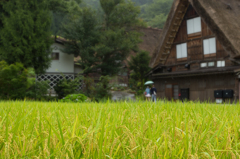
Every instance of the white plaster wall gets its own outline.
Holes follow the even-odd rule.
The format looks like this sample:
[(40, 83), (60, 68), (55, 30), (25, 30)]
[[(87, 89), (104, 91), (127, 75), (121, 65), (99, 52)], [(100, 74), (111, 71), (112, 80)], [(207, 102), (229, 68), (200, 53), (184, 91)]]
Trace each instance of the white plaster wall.
[(84, 72), (83, 71), (80, 66), (75, 64), (74, 67), (74, 73), (77, 74)]
[(51, 46), (53, 54), (54, 52), (59, 53), (59, 60), (52, 60), (51, 65), (46, 71), (48, 73), (74, 73), (74, 55), (70, 55), (62, 52), (62, 50), (64, 47), (65, 46), (57, 43), (55, 43)]

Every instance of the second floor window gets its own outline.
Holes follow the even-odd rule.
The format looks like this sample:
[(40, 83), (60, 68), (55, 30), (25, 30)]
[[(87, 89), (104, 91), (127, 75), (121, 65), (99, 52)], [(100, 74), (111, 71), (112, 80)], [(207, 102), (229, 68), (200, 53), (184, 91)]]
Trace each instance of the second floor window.
[(59, 53), (52, 53), (51, 56), (52, 60), (59, 60)]
[(199, 17), (195, 18), (187, 20), (187, 33), (190, 34), (201, 32), (201, 19), (202, 18)]
[(182, 43), (184, 44), (180, 44), (175, 47), (177, 47), (176, 51), (177, 49), (177, 59), (186, 58), (187, 58), (187, 43)]
[(204, 49), (204, 55), (212, 54), (216, 53), (216, 38), (209, 38), (211, 39), (206, 39), (203, 41)]

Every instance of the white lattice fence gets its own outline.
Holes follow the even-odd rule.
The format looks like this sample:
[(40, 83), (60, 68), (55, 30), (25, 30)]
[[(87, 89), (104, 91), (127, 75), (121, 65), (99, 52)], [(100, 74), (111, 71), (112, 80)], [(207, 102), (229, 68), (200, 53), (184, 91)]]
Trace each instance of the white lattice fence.
[[(50, 81), (49, 85), (51, 89), (54, 89), (54, 86), (56, 86), (57, 82), (65, 78), (68, 79), (73, 80), (75, 76), (73, 75), (75, 74), (63, 74), (65, 75), (57, 74), (44, 74), (42, 75), (37, 75), (37, 81), (48, 81), (46, 80)], [(78, 90), (81, 90), (82, 89), (82, 85), (83, 85), (81, 81), (79, 83)]]

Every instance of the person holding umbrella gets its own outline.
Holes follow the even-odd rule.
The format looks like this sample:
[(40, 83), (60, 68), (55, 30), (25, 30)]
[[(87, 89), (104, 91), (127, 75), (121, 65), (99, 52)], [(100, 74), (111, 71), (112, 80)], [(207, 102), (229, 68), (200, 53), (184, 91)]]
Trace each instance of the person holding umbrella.
[(150, 101), (151, 96), (150, 93), (150, 89), (148, 85), (145, 91), (145, 96), (148, 101)]
[[(150, 101), (151, 96), (150, 91), (150, 90), (149, 86), (147, 86), (146, 90), (145, 91), (145, 96), (148, 101)], [(148, 81), (143, 85), (148, 85), (152, 84), (155, 82), (149, 81)]]
[(156, 104), (156, 97), (157, 93), (156, 95), (157, 91), (154, 85), (153, 85), (150, 91), (152, 98), (152, 102), (153, 100)]

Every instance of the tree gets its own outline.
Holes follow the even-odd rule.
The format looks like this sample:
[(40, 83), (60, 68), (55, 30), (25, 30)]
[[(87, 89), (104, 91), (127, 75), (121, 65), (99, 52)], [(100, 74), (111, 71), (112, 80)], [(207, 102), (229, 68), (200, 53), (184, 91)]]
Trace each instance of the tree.
[(54, 42), (51, 38), (51, 33), (50, 29), (51, 23), (51, 16), (50, 11), (64, 11), (66, 7), (70, 6), (70, 2), (73, 0), (68, 1), (64, 0), (5, 0), (0, 2), (0, 16), (1, 20), (0, 25), (0, 59), (5, 60), (8, 64), (12, 64), (18, 62), (22, 63), (25, 68), (32, 67), (34, 68), (37, 74), (44, 73), (49, 66), (51, 61), (50, 56), (51, 51), (49, 46)]
[(1, 61), (0, 64), (0, 95), (1, 99), (23, 99), (25, 96), (25, 91), (26, 93), (28, 83), (27, 78), (28, 72), (23, 66), (21, 63), (19, 63), (8, 65), (5, 61)]
[(142, 12), (140, 17), (143, 18), (144, 22), (145, 20), (149, 26), (160, 28), (164, 28), (163, 27), (168, 16), (168, 14), (171, 8), (173, 0), (153, 0), (153, 2), (146, 5), (142, 8)]
[(149, 53), (145, 51), (143, 51), (139, 52), (134, 58), (132, 55), (130, 62), (128, 63), (129, 65), (130, 70), (133, 71), (133, 72), (131, 76), (135, 81), (140, 82), (140, 85), (143, 86), (146, 79), (146, 77), (145, 76), (148, 71), (150, 71), (151, 67), (150, 69), (149, 64), (151, 57), (150, 58)]
[[(69, 20), (70, 15), (78, 15), (81, 10), (80, 3), (81, 5), (81, 0), (77, 0), (63, 1), (59, 3), (59, 1), (53, 0), (50, 1), (53, 6), (52, 8), (51, 6), (51, 14), (52, 20), (51, 31), (52, 33), (55, 37), (59, 35), (62, 36), (61, 32), (60, 31), (63, 24)], [(56, 3), (60, 5), (59, 6), (55, 6), (54, 8), (54, 4), (56, 4)], [(66, 6), (63, 6), (64, 5)]]
[(4, 10), (10, 15), (3, 18), (3, 28), (0, 33), (1, 46), (0, 47), (0, 58), (10, 64), (18, 62), (22, 63), (26, 68), (33, 67), (37, 73), (42, 73), (49, 67), (50, 63), (50, 57), (49, 59), (50, 51), (50, 46), (52, 42), (50, 38), (51, 34), (49, 29), (51, 22), (49, 15), (49, 11), (47, 11), (47, 5), (46, 1), (41, 1), (37, 3), (36, 0), (12, 0), (3, 5)]
[(62, 31), (66, 39), (71, 39), (65, 43), (65, 52), (69, 54), (73, 54), (76, 56), (80, 56), (81, 58), (78, 62), (79, 65), (84, 69), (84, 73), (87, 74), (96, 70), (96, 66), (99, 61), (100, 63), (100, 60), (95, 57), (96, 48), (95, 47), (99, 42), (100, 37), (98, 25), (96, 17), (94, 13), (91, 9), (87, 8), (83, 9), (79, 18), (73, 19), (68, 24), (63, 27)]
[[(131, 0), (134, 4), (135, 5), (140, 7), (141, 8), (141, 12), (140, 17), (141, 18), (146, 22), (147, 22), (148, 26), (160, 28), (163, 28), (164, 25), (171, 7), (173, 0)], [(100, 7), (99, 0), (82, 0), (91, 7), (99, 10)]]
[(140, 39), (141, 34), (135, 30), (135, 28), (142, 25), (142, 23), (138, 18), (139, 12), (139, 8), (134, 6), (132, 2), (126, 2), (123, 0), (100, 0), (101, 6), (104, 12), (103, 18), (101, 18), (105, 20), (98, 22), (94, 13), (94, 12), (89, 9), (84, 9), (78, 21), (74, 21), (69, 25), (64, 27), (63, 31), (65, 38), (70, 39), (66, 45), (66, 52), (70, 54), (81, 57), (79, 61), (80, 65), (84, 68), (84, 73), (89, 74), (87, 73), (99, 71), (100, 74), (104, 75), (114, 75), (118, 73), (121, 67), (123, 62), (132, 50), (137, 51), (138, 49), (138, 44), (141, 40)]

